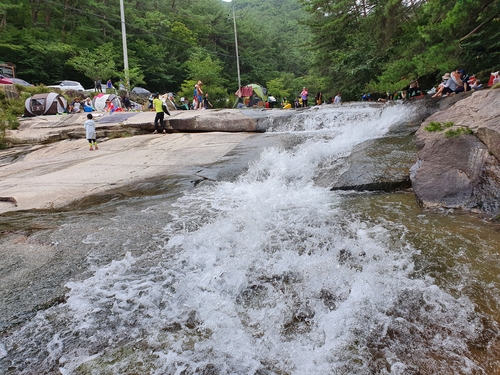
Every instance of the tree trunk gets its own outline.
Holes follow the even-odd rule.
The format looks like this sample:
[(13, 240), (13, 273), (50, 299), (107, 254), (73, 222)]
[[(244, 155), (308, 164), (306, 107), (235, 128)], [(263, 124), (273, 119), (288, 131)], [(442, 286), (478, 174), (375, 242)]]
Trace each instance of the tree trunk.
[(7, 16), (6, 12), (2, 12), (4, 13), (0, 14), (0, 29), (4, 31), (6, 30), (6, 20)]
[(31, 11), (31, 16), (32, 22), (34, 25), (38, 22), (37, 21), (39, 10), (38, 3), (39, 5), (39, 0), (31, 0), (30, 3), (32, 4)]
[(62, 30), (62, 37), (63, 41), (65, 39), (66, 29), (66, 24), (68, 8), (68, 1), (70, 0), (65, 0), (64, 11), (63, 15)]

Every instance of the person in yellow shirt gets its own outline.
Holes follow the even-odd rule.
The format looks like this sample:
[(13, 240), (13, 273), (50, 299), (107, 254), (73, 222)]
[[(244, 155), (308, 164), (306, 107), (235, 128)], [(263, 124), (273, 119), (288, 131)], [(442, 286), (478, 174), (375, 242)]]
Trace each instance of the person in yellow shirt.
[(153, 104), (153, 108), (155, 109), (156, 114), (154, 122), (155, 129), (153, 134), (158, 134), (159, 129), (158, 127), (158, 123), (162, 124), (161, 125), (162, 131), (165, 135), (166, 132), (165, 127), (164, 115), (164, 112), (162, 107), (163, 103), (159, 98), (159, 94), (154, 94)]

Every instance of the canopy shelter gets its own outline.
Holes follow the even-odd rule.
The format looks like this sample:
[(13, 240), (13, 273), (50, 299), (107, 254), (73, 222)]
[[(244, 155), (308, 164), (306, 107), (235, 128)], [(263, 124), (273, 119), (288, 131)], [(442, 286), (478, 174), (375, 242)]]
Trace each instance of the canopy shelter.
[(42, 94), (36, 94), (26, 99), (25, 104), (25, 109), (24, 116), (29, 117), (33, 117), (39, 115), (51, 115), (62, 114), (67, 108), (67, 100), (61, 95), (57, 93), (44, 93)]
[(117, 95), (113, 94), (104, 94), (100, 93), (93, 98), (92, 103), (92, 104), (96, 111), (104, 111), (106, 107), (106, 101), (108, 100), (112, 102), (115, 108), (121, 108), (122, 106), (120, 98)]
[(240, 97), (238, 98), (245, 97), (249, 97), (253, 95), (255, 95), (259, 97), (262, 101), (266, 101), (266, 99), (263, 90), (261, 86), (257, 84), (249, 84), (249, 85), (241, 87), (234, 95)]

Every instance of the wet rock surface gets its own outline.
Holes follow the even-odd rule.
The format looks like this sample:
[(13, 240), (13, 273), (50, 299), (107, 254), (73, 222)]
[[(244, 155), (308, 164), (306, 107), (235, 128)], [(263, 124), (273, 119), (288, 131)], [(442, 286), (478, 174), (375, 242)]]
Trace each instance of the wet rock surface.
[[(193, 147), (199, 147), (199, 152), (206, 152), (220, 159), (201, 158), (186, 160), (186, 154), (177, 154), (172, 162), (178, 161), (180, 167), (165, 173), (156, 168), (157, 175), (147, 178), (134, 180), (124, 186), (119, 180), (105, 189), (67, 201), (60, 207), (51, 209), (47, 208), (17, 212), (5, 202), (0, 202), (1, 208), (7, 211), (0, 215), (0, 323), (0, 334), (5, 334), (32, 317), (39, 311), (64, 302), (68, 289), (64, 286), (70, 280), (81, 280), (90, 276), (94, 268), (108, 263), (115, 259), (124, 257), (127, 251), (136, 256), (152, 251), (168, 239), (157, 237), (166, 223), (163, 215), (151, 222), (144, 222), (142, 210), (159, 205), (171, 204), (187, 190), (195, 188), (198, 184), (234, 180), (246, 170), (250, 162), (258, 157), (263, 147), (279, 146), (282, 142), (277, 134), (239, 134), (237, 143), (230, 144), (230, 151), (219, 157), (217, 149), (205, 149), (192, 138), (188, 143)], [(47, 146), (22, 146), (17, 154), (10, 152), (2, 159), (5, 164), (23, 160), (30, 150), (44, 150), (58, 146), (54, 144)], [(100, 236), (100, 228), (108, 227), (110, 222), (114, 223), (121, 239), (128, 238), (128, 248), (121, 247), (114, 238)], [(78, 223), (83, 216), (95, 228), (96, 234), (86, 233), (87, 227)], [(136, 217), (134, 229), (121, 224), (121, 217)], [(208, 143), (218, 143), (224, 135), (216, 132), (210, 137), (204, 137)], [(61, 223), (70, 228), (71, 237), (64, 236), (57, 229)], [(136, 141), (145, 138), (162, 139), (168, 143), (168, 136), (133, 137)], [(97, 241), (100, 245), (98, 253), (90, 251)], [(83, 245), (81, 239), (89, 237)], [(122, 156), (124, 162), (130, 161)], [(90, 239), (94, 236), (100, 239)]]
[(332, 185), (331, 190), (354, 190), (361, 191), (365, 190), (372, 191), (378, 190), (389, 191), (410, 188), (411, 186), (409, 175), (409, 170), (415, 159), (416, 150), (413, 135), (408, 135), (404, 137), (390, 137), (372, 141), (366, 142), (358, 147), (357, 150), (344, 162), (349, 165), (347, 170), (341, 174), (337, 181)]
[(431, 114), (443, 108), (447, 108), (454, 103), (449, 101), (432, 100), (430, 97), (407, 102), (405, 105), (415, 107), (414, 116), (406, 122), (394, 126), (388, 134), (382, 138), (367, 141), (355, 147), (349, 156), (338, 162), (332, 167), (324, 166), (315, 182), (322, 186), (329, 187), (333, 190), (377, 191), (390, 191), (411, 188), (410, 173), (411, 166), (415, 163), (417, 150), (415, 143), (415, 133), (423, 120)]

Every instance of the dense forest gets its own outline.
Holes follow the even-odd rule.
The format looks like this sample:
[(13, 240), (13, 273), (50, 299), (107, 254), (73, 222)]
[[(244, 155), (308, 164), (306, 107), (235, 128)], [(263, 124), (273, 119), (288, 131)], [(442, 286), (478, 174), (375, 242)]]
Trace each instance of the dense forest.
[(0, 7), (0, 61), (16, 63), (18, 76), (35, 84), (50, 84), (57, 80), (68, 79), (79, 81), (86, 87), (93, 87), (93, 81), (98, 78), (126, 82), (125, 77), (129, 77), (131, 87), (140, 86), (153, 91), (189, 94), (195, 80), (201, 79), (215, 101), (231, 96), (238, 89), (233, 10), (237, 27), (238, 49), (242, 85), (259, 83), (277, 97), (298, 95), (302, 86), (307, 86), (312, 94), (321, 91), (325, 97), (341, 92), (344, 100), (358, 100), (363, 92), (383, 92), (403, 89), (414, 77), (430, 87), (437, 82), (442, 74), (459, 67), (484, 79), (500, 66), (500, 0), (233, 0), (232, 4), (217, 0), (124, 0), (124, 10), (129, 70), (126, 76), (124, 70), (120, 0), (2, 0)]

